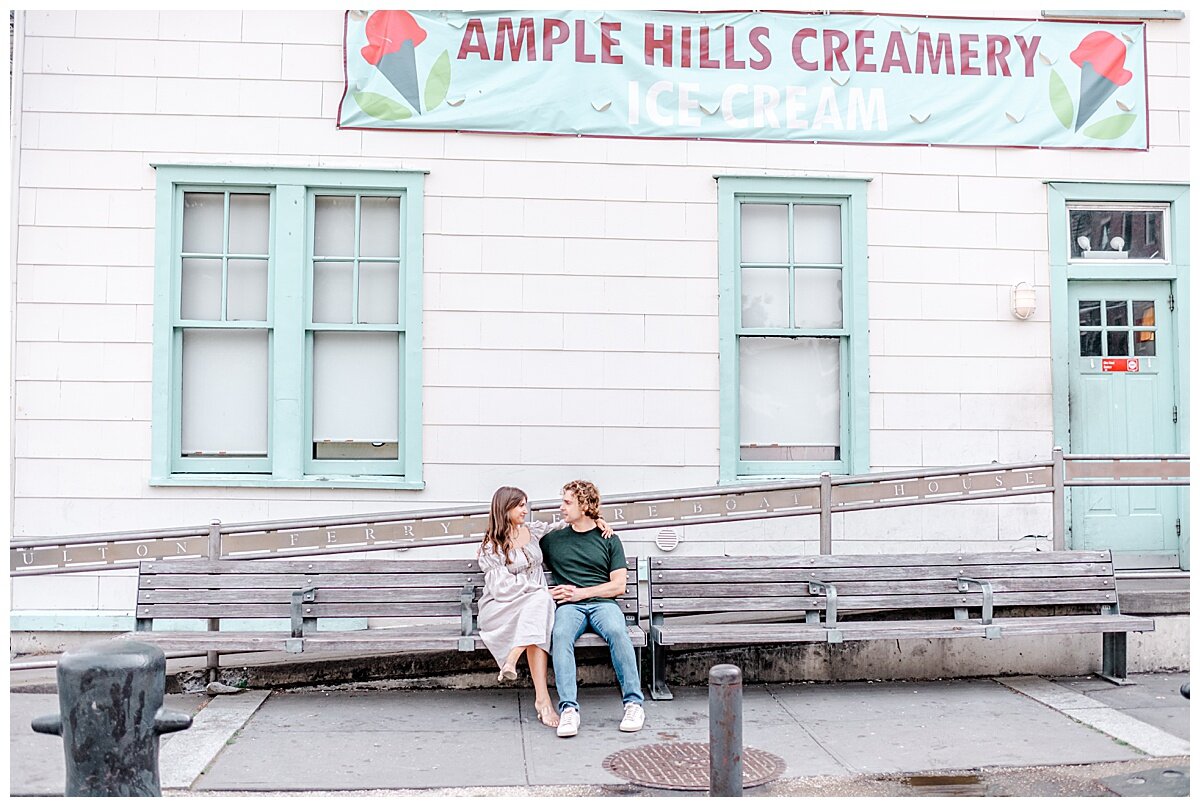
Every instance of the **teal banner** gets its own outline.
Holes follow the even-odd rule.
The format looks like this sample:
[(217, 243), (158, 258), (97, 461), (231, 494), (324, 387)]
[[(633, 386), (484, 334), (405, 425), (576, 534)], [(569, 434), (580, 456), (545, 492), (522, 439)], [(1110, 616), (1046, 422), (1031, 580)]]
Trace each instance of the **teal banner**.
[(342, 128), (480, 131), (655, 138), (1130, 149), (1149, 147), (1144, 24), (872, 15), (739, 12), (542, 11), (538, 12), (348, 11), (345, 24), (346, 86), (337, 121)]

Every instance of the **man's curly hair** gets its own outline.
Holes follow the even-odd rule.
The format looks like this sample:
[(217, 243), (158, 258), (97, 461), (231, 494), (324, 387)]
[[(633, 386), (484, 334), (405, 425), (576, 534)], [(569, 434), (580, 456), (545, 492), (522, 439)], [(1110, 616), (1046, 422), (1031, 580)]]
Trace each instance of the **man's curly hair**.
[(572, 492), (583, 510), (584, 515), (597, 520), (600, 516), (600, 494), (595, 485), (589, 481), (583, 480), (574, 480), (563, 486), (563, 492)]

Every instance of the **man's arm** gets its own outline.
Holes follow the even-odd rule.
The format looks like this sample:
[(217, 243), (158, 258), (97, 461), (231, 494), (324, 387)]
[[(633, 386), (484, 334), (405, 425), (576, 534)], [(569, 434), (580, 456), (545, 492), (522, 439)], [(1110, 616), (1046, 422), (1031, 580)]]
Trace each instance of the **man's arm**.
[(593, 597), (614, 598), (618, 597), (624, 593), (627, 585), (627, 569), (621, 568), (610, 572), (610, 582), (601, 585), (581, 588), (568, 584), (553, 587), (549, 590), (556, 603), (578, 602)]

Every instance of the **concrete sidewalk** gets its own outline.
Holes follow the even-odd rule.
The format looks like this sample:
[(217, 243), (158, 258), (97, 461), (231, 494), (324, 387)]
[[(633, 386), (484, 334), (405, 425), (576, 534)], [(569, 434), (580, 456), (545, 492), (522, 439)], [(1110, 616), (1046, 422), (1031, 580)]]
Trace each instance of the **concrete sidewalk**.
[[(245, 693), (229, 696), (167, 696), (168, 706), (194, 712), (194, 728), (165, 738), (161, 760), (164, 789), (174, 794), (353, 791), (370, 792), (417, 790), (440, 793), (624, 795), (671, 792), (634, 786), (605, 769), (602, 761), (615, 751), (658, 743), (707, 742), (707, 690), (677, 687), (674, 701), (648, 702), (646, 727), (636, 735), (619, 733), (620, 703), (615, 687), (586, 687), (581, 690), (582, 727), (577, 738), (561, 739), (537, 721), (527, 689), (437, 690), (387, 690), (383, 681), (368, 689), (351, 685), (329, 689)], [(1120, 772), (1188, 763), (1188, 702), (1178, 692), (1188, 673), (1134, 675), (1137, 686), (1117, 687), (1094, 677), (1051, 679), (1033, 677), (928, 681), (753, 685), (744, 688), (744, 745), (780, 756), (787, 768), (777, 782), (747, 791), (747, 795), (792, 795), (837, 792), (842, 783), (884, 781), (915, 772), (999, 770), (1103, 764)], [(62, 794), (62, 741), (30, 732), (29, 719), (58, 709), (54, 695), (11, 694), (11, 794)]]

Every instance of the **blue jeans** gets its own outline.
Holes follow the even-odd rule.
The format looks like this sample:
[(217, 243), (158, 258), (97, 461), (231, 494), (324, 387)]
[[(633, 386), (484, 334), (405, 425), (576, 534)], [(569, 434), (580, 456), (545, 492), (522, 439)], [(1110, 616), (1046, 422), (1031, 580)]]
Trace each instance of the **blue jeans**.
[(642, 703), (644, 699), (641, 689), (635, 651), (628, 634), (625, 618), (619, 606), (612, 599), (594, 602), (562, 604), (556, 610), (551, 649), (560, 713), (567, 708), (578, 708), (575, 651), (575, 642), (589, 627), (609, 645), (612, 662), (622, 694), (623, 704)]

